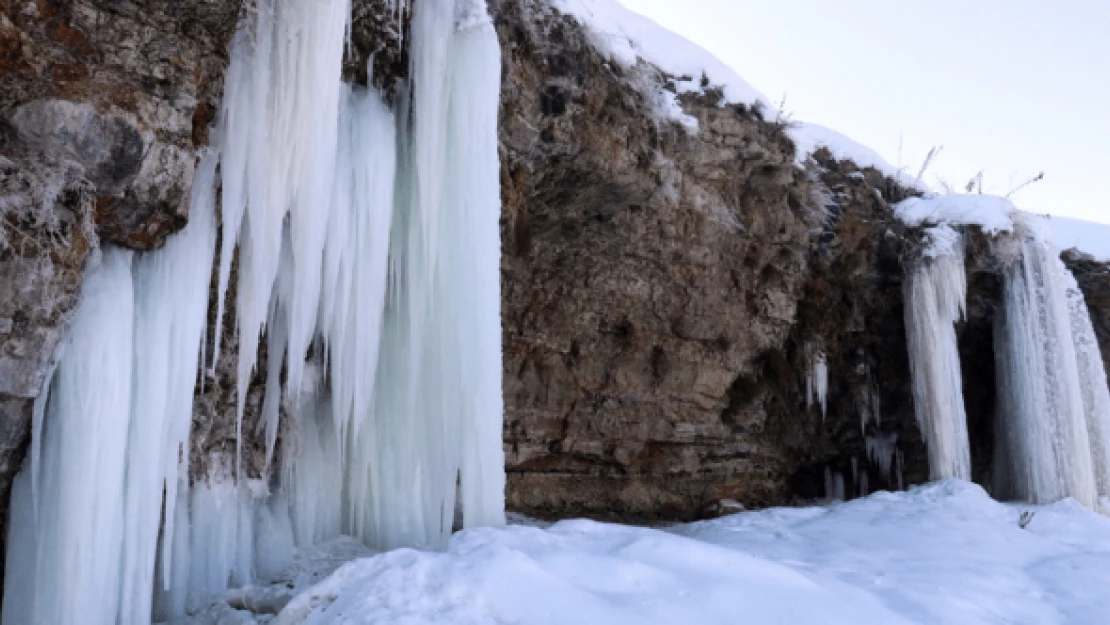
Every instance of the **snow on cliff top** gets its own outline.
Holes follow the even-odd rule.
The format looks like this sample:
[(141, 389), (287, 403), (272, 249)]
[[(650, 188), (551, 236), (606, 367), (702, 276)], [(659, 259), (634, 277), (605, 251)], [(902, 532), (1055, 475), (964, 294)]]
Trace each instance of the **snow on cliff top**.
[[(911, 226), (946, 224), (959, 225), (978, 225), (986, 232), (992, 234), (1012, 231), (1014, 226), (1013, 216), (1021, 212), (1007, 199), (991, 195), (958, 194), (954, 195), (933, 195), (905, 200), (894, 207), (896, 216), (904, 223)], [(1074, 248), (1104, 262), (1110, 262), (1110, 225), (1054, 216), (1028, 214), (1027, 217), (1035, 220), (1041, 230), (1051, 236), (1057, 249), (1062, 251)]]
[(1014, 226), (1011, 215), (1017, 210), (1012, 203), (1004, 198), (990, 195), (942, 195), (920, 198), (910, 198), (895, 206), (895, 215), (910, 227), (931, 224), (977, 225), (990, 234), (1012, 231)]
[[(684, 93), (701, 90), (702, 75), (706, 76), (712, 86), (721, 88), (727, 102), (761, 106), (770, 116), (776, 110), (770, 100), (747, 82), (732, 68), (698, 45), (623, 6), (616, 0), (549, 0), (552, 6), (576, 18), (585, 26), (592, 45), (613, 62), (627, 69), (643, 60), (678, 78), (677, 90)], [(1015, 209), (1008, 200), (994, 196), (972, 195), (930, 196), (909, 200), (898, 207), (899, 215), (905, 222), (915, 225), (927, 223), (978, 224), (989, 232), (1010, 231), (1013, 225), (1010, 215)], [(798, 122), (789, 124), (788, 133), (798, 148), (798, 164), (802, 165), (811, 153), (822, 147), (827, 147), (837, 160), (850, 160), (862, 167), (873, 167), (906, 186), (928, 192), (927, 185), (888, 163), (876, 152), (831, 129), (815, 124)], [(1046, 219), (1060, 250), (1075, 247), (1103, 261), (1110, 261), (1110, 226), (1056, 217)], [(657, 113), (661, 118), (680, 123), (692, 131), (697, 130), (697, 121), (684, 113), (672, 93), (657, 94)]]
[[(698, 45), (623, 6), (616, 0), (549, 0), (553, 7), (576, 18), (586, 27), (592, 44), (599, 52), (624, 68), (628, 68), (643, 60), (674, 76), (690, 78), (677, 84), (678, 90), (683, 93), (701, 90), (701, 77), (706, 75), (711, 86), (721, 88), (727, 102), (761, 106), (771, 116), (776, 109), (770, 100), (746, 81), (732, 68)], [(821, 147), (827, 147), (837, 160), (851, 160), (861, 167), (873, 167), (907, 186), (924, 188), (917, 180), (891, 165), (874, 151), (833, 130), (814, 124), (793, 121), (788, 128), (788, 133), (798, 147), (798, 164), (802, 166), (809, 155)], [(662, 117), (691, 127), (690, 121), (666, 101), (658, 110)]]
[(981, 625), (1000, 623), (1104, 625), (1110, 608), (1110, 520), (1069, 500), (1045, 506), (997, 503), (975, 484), (951, 480), (896, 493), (880, 492), (863, 499), (820, 507), (771, 509), (662, 530), (570, 520), (545, 528), (512, 526), (501, 529), (474, 529), (455, 534), (446, 553), (400, 550), (352, 562), (289, 604), (271, 624), (290, 625), (424, 625), (569, 624), (644, 625), (770, 623), (784, 624)]

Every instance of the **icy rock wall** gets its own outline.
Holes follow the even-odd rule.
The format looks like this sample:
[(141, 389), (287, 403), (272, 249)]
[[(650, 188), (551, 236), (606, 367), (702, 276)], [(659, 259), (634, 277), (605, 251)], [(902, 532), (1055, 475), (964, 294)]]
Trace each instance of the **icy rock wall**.
[[(190, 224), (162, 250), (132, 258), (132, 252), (107, 248), (83, 288), (82, 301), (47, 392), (36, 402), (30, 456), (16, 482), (8, 544), (3, 612), (4, 623), (110, 624), (141, 625), (149, 623), (165, 491), (165, 515), (175, 519), (176, 487), (186, 453), (216, 234), (213, 187), (217, 161), (211, 153), (202, 159), (193, 193)], [(163, 552), (163, 561), (169, 566), (172, 558)]]
[[(217, 135), (222, 162), (224, 236), (219, 265), (217, 316), (221, 317), (237, 244), (239, 260), (235, 304), (239, 361), (236, 441), (243, 441), (243, 411), (264, 336), (266, 341), (266, 376), (260, 428), (266, 442), (266, 470), (275, 494), (270, 499), (248, 488), (238, 447), (229, 469), (201, 485), (238, 510), (239, 531), (194, 518), (213, 519), (211, 497), (190, 500), (191, 533), (173, 538), (182, 550), (218, 565), (191, 566), (188, 581), (172, 580), (162, 604), (168, 617), (196, 607), (221, 586), (244, 583), (265, 568), (278, 568), (280, 554), (348, 533), (375, 547), (442, 546), (452, 530), (458, 495), (465, 526), (504, 524), (504, 473), (501, 449), (499, 230), (500, 196), (497, 151), (497, 107), (500, 78), (499, 47), (483, 2), (464, 1), (448, 6), (424, 2), (411, 8), (411, 80), (399, 89), (392, 108), (375, 89), (347, 86), (340, 79), (350, 2), (307, 2), (260, 2), (235, 37)], [(239, 563), (226, 564), (213, 550), (242, 550)], [(280, 470), (271, 464), (280, 431), (285, 433)]]
[[(352, 6), (348, 0), (279, 2), (262, 0), (247, 14), (235, 38), (212, 151), (201, 158), (188, 228), (160, 251), (132, 260), (129, 251), (109, 250), (87, 287), (52, 387), (36, 409), (31, 457), (18, 482), (4, 620), (15, 623), (149, 623), (153, 612), (171, 618), (199, 608), (228, 587), (280, 572), (295, 548), (345, 532), (380, 547), (444, 545), (455, 518), (457, 493), (466, 526), (504, 523), (500, 377), (499, 192), (496, 119), (500, 77), (499, 47), (483, 1), (424, 3), (412, 10), (412, 78), (391, 109), (376, 90), (347, 86), (341, 79)], [(198, 366), (209, 366), (202, 356), (210, 277), (216, 251), (215, 194), (222, 189), (222, 242), (217, 273), (217, 307), (222, 309), (230, 280), (235, 274), (239, 385), (236, 443), (243, 441), (242, 416), (263, 335), (269, 364), (263, 409), (268, 469), (283, 413), (333, 453), (284, 455), (288, 489), (269, 471), (259, 480), (246, 480), (239, 451), (207, 462), (207, 475), (190, 477), (188, 447)], [(316, 462), (336, 465), (339, 487), (330, 492), (303, 487)], [(326, 521), (307, 519), (322, 508)], [(82, 553), (73, 567), (62, 560)]]

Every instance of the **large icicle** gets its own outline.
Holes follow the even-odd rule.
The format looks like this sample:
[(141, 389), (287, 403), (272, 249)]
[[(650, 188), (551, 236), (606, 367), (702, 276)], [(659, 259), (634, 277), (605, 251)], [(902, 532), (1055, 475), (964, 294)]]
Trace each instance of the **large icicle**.
[(1110, 497), (1110, 393), (1103, 359), (1084, 296), (1070, 271), (1062, 269), (1067, 290), (1071, 325), (1078, 360), (1080, 381), (1089, 437), (1092, 449), (1092, 457), (1099, 494)]
[[(80, 305), (52, 383), (43, 432), (40, 466), (30, 466), (29, 471), (41, 473), (33, 516), (14, 508), (8, 544), (22, 546), (8, 553), (3, 622), (60, 625), (113, 625), (119, 612), (121, 577), (120, 573), (125, 523), (124, 502), (132, 376), (133, 293), (130, 252), (104, 249), (100, 266), (86, 278)], [(28, 483), (23, 476), (20, 496), (26, 505)]]
[(1097, 487), (1085, 412), (1083, 386), (1073, 333), (1065, 273), (1050, 236), (1036, 220), (1017, 216), (1010, 250), (1001, 249), (1001, 260), (1007, 263), (1004, 272), (1004, 300), (995, 322), (995, 342), (999, 404), (996, 428), (995, 488), (999, 495), (1041, 503), (1051, 502), (1069, 496), (1092, 508), (1097, 505)]
[(241, 421), (246, 393), (256, 364), (258, 341), (267, 322), (283, 249), (283, 228), (288, 217), (292, 257), (292, 301), (286, 302), (281, 319), (269, 319), (270, 324), (283, 323), (289, 354), (287, 375), (290, 388), (299, 389), (304, 357), (316, 334), (332, 195), (335, 185), (339, 136), (339, 106), (344, 91), (340, 78), (347, 27), (350, 16), (350, 0), (260, 0), (252, 20), (244, 23), (233, 44), (222, 113), (220, 145), (223, 153), (224, 243), (221, 253), (219, 296), (222, 303), (229, 279), (231, 259), (237, 232), (239, 245), (238, 323), (240, 344), (238, 413)]
[[(188, 460), (188, 440), (192, 418), (192, 402), (200, 363), (199, 354), (207, 320), (208, 293), (216, 239), (215, 216), (215, 179), (218, 160), (214, 152), (203, 155), (193, 186), (190, 219), (185, 229), (166, 243), (164, 249), (138, 258), (135, 269), (135, 310), (132, 409), (127, 460), (126, 515), (120, 625), (146, 625), (150, 619), (156, 547), (163, 510), (163, 487), (165, 491), (167, 530), (172, 534), (179, 464)], [(162, 554), (164, 566), (172, 566), (172, 554), (166, 551)]]
[[(377, 190), (360, 194), (359, 175), (388, 171), (389, 153), (355, 153), (355, 221), (364, 214), (366, 233), (351, 245), (366, 256), (357, 265), (356, 283), (370, 287), (348, 296), (349, 317), (369, 320), (361, 330), (374, 331), (379, 298), (385, 295), (385, 261), (381, 227), (390, 228), (388, 288), (381, 334), (354, 335), (346, 341), (330, 340), (334, 430), (342, 439), (346, 462), (345, 529), (377, 547), (444, 544), (453, 526), (456, 491), (462, 492), (465, 525), (504, 523), (501, 441), (499, 273), (499, 184), (496, 139), (496, 119), (500, 74), (499, 49), (483, 2), (460, 1), (453, 13), (430, 3), (414, 5), (411, 42), (412, 80), (408, 93), (401, 96), (403, 127), (392, 224), (382, 207), (391, 199)], [(366, 132), (382, 137), (390, 132), (375, 94), (368, 94), (368, 100), (354, 102), (355, 120), (366, 119)], [(343, 294), (336, 295), (330, 333), (343, 332), (352, 322), (341, 319)], [(307, 453), (291, 475), (313, 475), (316, 453)], [(370, 360), (380, 337), (379, 365)], [(304, 506), (293, 502), (295, 519)], [(365, 375), (377, 380), (370, 388)]]
[(922, 260), (907, 273), (905, 285), (905, 320), (913, 386), (914, 406), (918, 424), (927, 445), (931, 479), (957, 478), (971, 480), (970, 450), (962, 386), (962, 376), (954, 324), (965, 316), (967, 286), (962, 235), (943, 224), (928, 230), (929, 243)]
[(502, 437), (503, 416), (500, 263), (500, 168), (498, 158), (498, 116), (500, 92), (501, 58), (497, 36), (487, 14), (485, 0), (460, 0), (457, 30), (451, 52), (451, 107), (447, 148), (449, 166), (446, 189), (449, 213), (457, 220), (453, 246), (446, 246), (456, 257), (444, 259), (450, 271), (446, 282), (456, 300), (455, 328), (460, 342), (456, 365), (461, 375), (459, 415), (455, 418), (462, 423), (462, 457), (460, 479), (464, 527), (503, 525), (505, 476)]
[[(200, 364), (201, 341), (206, 323), (209, 282), (216, 239), (214, 190), (217, 159), (211, 152), (202, 157), (195, 179), (188, 226), (160, 250), (131, 259), (132, 253), (106, 248), (101, 266), (92, 272), (83, 288), (82, 303), (51, 387), (36, 409), (36, 449), (30, 461), (35, 527), (23, 529), (23, 516), (13, 521), (13, 532), (22, 533), (36, 561), (9, 556), (8, 580), (18, 580), (27, 589), (6, 593), (5, 614), (13, 612), (10, 622), (104, 625), (146, 625), (150, 622), (159, 531), (165, 513), (167, 531), (173, 533), (179, 464), (186, 460), (194, 390)], [(160, 555), (166, 567), (172, 566), (172, 553)], [(46, 405), (45, 419), (38, 410)]]

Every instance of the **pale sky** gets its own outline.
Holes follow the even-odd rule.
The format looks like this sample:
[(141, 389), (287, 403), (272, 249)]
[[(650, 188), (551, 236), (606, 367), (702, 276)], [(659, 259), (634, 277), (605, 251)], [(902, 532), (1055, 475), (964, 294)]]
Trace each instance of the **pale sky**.
[(706, 48), (776, 103), (786, 97), (786, 109), (794, 118), (830, 127), (879, 152), (890, 164), (905, 166), (915, 176), (931, 146), (944, 146), (924, 180), (936, 188), (938, 175), (961, 189), (982, 169), (985, 191), (1002, 194), (1043, 170), (1045, 179), (1015, 194), (1012, 201), (1024, 210), (1110, 223), (1110, 0), (620, 0), (623, 4)]

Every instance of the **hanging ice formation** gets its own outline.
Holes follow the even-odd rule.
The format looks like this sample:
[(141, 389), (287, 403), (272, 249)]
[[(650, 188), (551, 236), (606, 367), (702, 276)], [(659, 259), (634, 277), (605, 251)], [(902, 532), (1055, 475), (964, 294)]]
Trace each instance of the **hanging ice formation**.
[(1005, 264), (1003, 304), (994, 327), (999, 405), (996, 427), (995, 488), (999, 495), (1043, 504), (1069, 496), (1090, 507), (1096, 507), (1099, 490), (1107, 488), (1107, 432), (1110, 428), (1110, 397), (1090, 318), (1073, 278), (1060, 260), (1047, 229), (1038, 220), (1017, 216), (1013, 235), (996, 253)]
[(822, 419), (826, 417), (827, 407), (828, 373), (826, 353), (815, 348), (810, 344), (806, 344), (806, 352), (810, 367), (806, 380), (806, 394), (807, 408), (812, 408), (815, 399), (821, 406)]
[(865, 438), (865, 445), (868, 461), (877, 467), (884, 482), (889, 485), (897, 485), (899, 491), (902, 487), (901, 460), (902, 451), (897, 448), (898, 433), (879, 433), (875, 435), (870, 435)]
[[(74, 625), (147, 625), (150, 621), (159, 533), (165, 500), (166, 532), (173, 532), (179, 475), (187, 472), (187, 448), (199, 354), (207, 311), (209, 280), (216, 237), (213, 186), (217, 161), (210, 153), (201, 159), (194, 188), (189, 225), (160, 251), (133, 258), (130, 252), (107, 248), (83, 286), (83, 298), (47, 393), (36, 403), (30, 457), (15, 483), (6, 564), (3, 623)], [(173, 565), (171, 554), (162, 553), (163, 563)]]
[[(4, 623), (67, 625), (143, 625), (202, 607), (214, 594), (282, 569), (297, 547), (349, 533), (378, 548), (444, 545), (460, 505), (465, 526), (504, 524), (499, 267), (500, 188), (496, 138), (501, 52), (483, 0), (390, 4), (396, 12), (411, 11), (410, 76), (391, 109), (374, 89), (351, 87), (340, 81), (351, 0), (259, 0), (233, 40), (215, 149), (198, 165), (189, 226), (158, 252), (139, 256), (109, 248), (90, 278), (47, 397), (36, 406), (31, 458), (15, 483), (3, 610)], [(216, 243), (215, 192), (222, 185), (222, 236), (217, 277), (220, 320), (237, 251), (238, 426), (263, 335), (267, 342), (267, 376), (263, 412), (269, 469), (283, 411), (290, 415), (279, 472), (247, 480), (240, 455), (211, 458), (207, 476), (190, 480), (188, 442)]]
[(844, 501), (847, 499), (845, 481), (842, 473), (832, 471), (830, 467), (826, 465), (824, 478), (825, 488), (825, 499), (830, 502), (837, 501)]
[(931, 479), (957, 478), (971, 480), (971, 458), (962, 387), (962, 379), (957, 340), (954, 324), (965, 317), (967, 286), (962, 235), (947, 225), (941, 225), (927, 230), (928, 243), (921, 261), (907, 272), (904, 289), (905, 319), (915, 413), (927, 447)]

